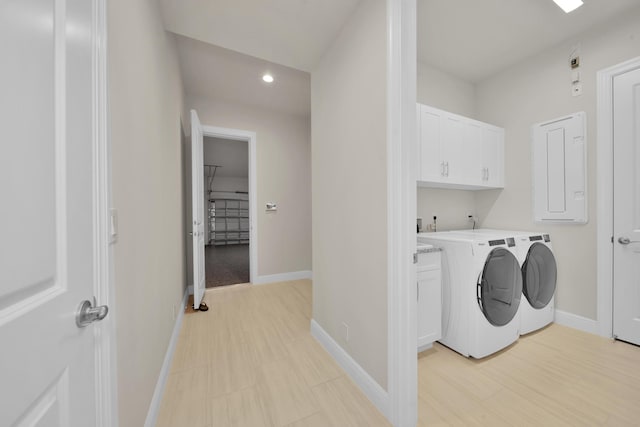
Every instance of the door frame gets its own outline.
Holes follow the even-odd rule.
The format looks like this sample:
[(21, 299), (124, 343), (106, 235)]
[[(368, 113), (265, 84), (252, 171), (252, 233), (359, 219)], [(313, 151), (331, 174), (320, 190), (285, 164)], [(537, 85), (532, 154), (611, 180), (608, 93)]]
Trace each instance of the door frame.
[(202, 124), (203, 137), (212, 137), (247, 142), (248, 146), (249, 165), (248, 169), (249, 193), (249, 213), (250, 235), (249, 241), (250, 273), (249, 281), (253, 283), (257, 280), (258, 252), (258, 234), (257, 211), (257, 191), (256, 156), (256, 148), (257, 136), (255, 132), (236, 129), (211, 126)]
[(93, 39), (93, 62), (92, 66), (93, 82), (93, 114), (94, 131), (92, 140), (93, 150), (93, 176), (94, 268), (94, 294), (99, 304), (109, 305), (109, 314), (103, 321), (94, 323), (93, 328), (95, 339), (95, 378), (96, 426), (101, 427), (118, 426), (117, 365), (117, 350), (115, 288), (112, 244), (116, 241), (117, 224), (115, 215), (111, 209), (112, 204), (111, 183), (111, 142), (108, 100), (107, 11), (107, 0), (93, 0), (93, 24), (95, 31)]
[(416, 158), (417, 150), (417, 113), (416, 109), (417, 95), (417, 0), (387, 0), (387, 237), (388, 241), (387, 252), (388, 271), (387, 276), (388, 342), (387, 346), (388, 360), (388, 397), (387, 416), (395, 427), (415, 426), (417, 422), (417, 373), (417, 308), (416, 287), (410, 284), (417, 284), (417, 270), (412, 260), (417, 248), (415, 229), (417, 202), (416, 184), (418, 175)]
[(640, 68), (640, 56), (602, 70), (597, 73), (597, 193), (598, 197), (597, 210), (597, 311), (598, 334), (607, 337), (613, 337), (613, 213), (613, 191), (614, 187), (613, 176), (614, 171), (613, 158), (613, 79), (617, 76), (636, 69)]

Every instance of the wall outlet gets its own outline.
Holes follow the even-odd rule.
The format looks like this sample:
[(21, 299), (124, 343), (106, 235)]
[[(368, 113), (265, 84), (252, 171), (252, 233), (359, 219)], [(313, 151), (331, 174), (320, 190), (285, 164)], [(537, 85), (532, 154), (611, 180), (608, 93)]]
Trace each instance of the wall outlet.
[(346, 342), (349, 342), (349, 326), (344, 322), (342, 322), (342, 324), (344, 327), (344, 338)]

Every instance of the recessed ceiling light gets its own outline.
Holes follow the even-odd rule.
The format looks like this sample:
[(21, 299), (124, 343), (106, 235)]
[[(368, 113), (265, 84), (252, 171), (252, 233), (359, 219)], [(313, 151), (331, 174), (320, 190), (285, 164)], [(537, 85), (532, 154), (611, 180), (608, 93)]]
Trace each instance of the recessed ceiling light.
[(262, 80), (267, 83), (272, 83), (274, 80), (273, 76), (267, 73), (262, 76)]
[(583, 1), (581, 0), (552, 0), (561, 8), (562, 8), (565, 13), (568, 13), (574, 10), (583, 5)]

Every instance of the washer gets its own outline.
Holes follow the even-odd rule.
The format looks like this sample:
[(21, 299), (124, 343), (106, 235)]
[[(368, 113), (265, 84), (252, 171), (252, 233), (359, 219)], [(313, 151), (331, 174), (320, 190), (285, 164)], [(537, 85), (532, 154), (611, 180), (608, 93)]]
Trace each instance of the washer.
[(477, 230), (464, 230), (465, 234), (471, 232), (476, 234), (498, 236), (515, 235), (518, 252), (518, 259), (520, 263), (523, 280), (523, 296), (520, 311), (520, 318), (521, 324), (520, 331), (522, 335), (536, 331), (553, 322), (555, 314), (555, 294), (557, 283), (557, 265), (552, 246), (550, 234), (537, 231), (520, 231), (479, 229)]
[(482, 358), (494, 353), (508, 346), (517, 340), (520, 334), (519, 306), (522, 294), (522, 277), (517, 257), (517, 248), (514, 238), (496, 238), (492, 235), (475, 233), (469, 235), (446, 232), (418, 234), (418, 242), (431, 244), (442, 249), (442, 278), (443, 282), (442, 331), (441, 343), (467, 357)]

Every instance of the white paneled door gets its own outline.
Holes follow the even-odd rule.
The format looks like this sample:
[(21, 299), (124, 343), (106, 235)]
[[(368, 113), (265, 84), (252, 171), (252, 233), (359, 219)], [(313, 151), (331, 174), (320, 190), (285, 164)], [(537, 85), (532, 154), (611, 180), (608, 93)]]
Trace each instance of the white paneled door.
[(205, 239), (204, 208), (203, 204), (204, 198), (204, 171), (203, 148), (203, 129), (195, 110), (191, 110), (191, 133), (192, 143), (191, 147), (192, 159), (192, 216), (193, 266), (194, 309), (199, 309), (204, 294), (205, 286)]
[[(0, 69), (0, 256), (0, 426), (96, 426), (95, 326), (78, 327), (75, 314), (83, 300), (92, 301), (96, 274), (96, 226), (94, 206), (94, 71), (94, 2), (90, 0), (1, 0), (0, 5), (0, 51), (2, 62)], [(103, 311), (94, 313), (96, 318), (107, 313)]]
[(614, 102), (614, 228), (614, 334), (619, 339), (640, 345), (640, 68), (617, 76), (613, 81)]

